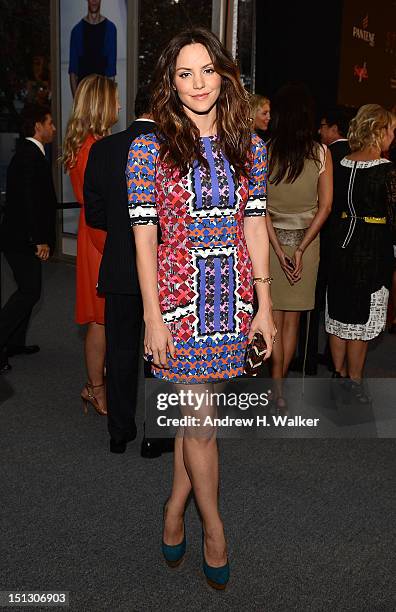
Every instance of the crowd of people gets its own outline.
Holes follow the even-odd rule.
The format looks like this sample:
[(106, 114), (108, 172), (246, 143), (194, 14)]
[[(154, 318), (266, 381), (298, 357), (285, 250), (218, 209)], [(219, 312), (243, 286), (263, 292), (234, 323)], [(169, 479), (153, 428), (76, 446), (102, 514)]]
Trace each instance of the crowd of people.
[[(144, 356), (152, 375), (184, 389), (206, 390), (217, 382), (243, 376), (247, 346), (260, 333), (267, 344), (265, 359), (274, 382), (272, 400), (277, 410), (288, 410), (282, 384), (290, 368), (315, 371), (318, 357), (318, 331), (323, 307), (328, 338), (328, 363), (332, 363), (333, 375), (358, 405), (371, 402), (362, 380), (368, 343), (385, 329), (389, 295), (395, 270), (396, 170), (389, 158), (396, 125), (396, 115), (376, 104), (366, 104), (351, 117), (346, 109), (329, 109), (316, 126), (314, 100), (301, 84), (286, 84), (274, 98), (246, 94), (235, 62), (213, 33), (199, 28), (176, 35), (160, 55), (151, 89), (141, 89), (136, 99), (135, 120), (124, 132), (109, 135), (120, 111), (116, 81), (104, 76), (90, 75), (78, 82), (61, 158), (81, 208), (77, 245), (76, 322), (87, 326), (85, 349), (87, 381), (80, 393), (86, 410), (90, 404), (100, 415), (107, 415), (111, 452), (122, 453), (136, 436), (135, 418), (141, 333), (144, 322)], [(1, 371), (9, 369), (8, 355), (35, 350), (26, 345), (26, 330), (32, 308), (40, 296), (41, 264), (54, 249), (56, 197), (43, 145), (52, 141), (54, 130), (49, 109), (33, 107), (24, 114), (24, 139), (9, 168), (5, 214), (1, 228), (2, 249), (19, 286), (0, 312)], [(179, 432), (174, 441), (173, 486), (164, 508), (163, 557), (172, 568), (181, 562), (186, 551), (185, 506), (193, 493), (203, 523), (203, 569), (208, 583), (216, 589), (224, 589), (229, 579), (226, 541), (218, 504), (219, 467), (215, 428), (209, 427), (198, 433), (194, 425)], [(143, 438), (142, 456), (158, 456), (163, 450), (159, 441)], [(305, 332), (298, 335), (303, 314)], [(396, 318), (390, 322), (390, 331), (396, 331)]]

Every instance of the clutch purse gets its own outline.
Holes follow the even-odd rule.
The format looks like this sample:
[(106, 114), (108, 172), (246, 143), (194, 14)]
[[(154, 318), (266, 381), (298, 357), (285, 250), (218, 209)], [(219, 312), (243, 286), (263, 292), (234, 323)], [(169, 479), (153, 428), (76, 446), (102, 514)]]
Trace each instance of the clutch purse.
[(244, 369), (244, 373), (248, 376), (253, 377), (257, 376), (259, 370), (263, 363), (267, 347), (266, 343), (262, 334), (260, 333), (256, 333), (251, 341), (248, 345), (246, 351)]

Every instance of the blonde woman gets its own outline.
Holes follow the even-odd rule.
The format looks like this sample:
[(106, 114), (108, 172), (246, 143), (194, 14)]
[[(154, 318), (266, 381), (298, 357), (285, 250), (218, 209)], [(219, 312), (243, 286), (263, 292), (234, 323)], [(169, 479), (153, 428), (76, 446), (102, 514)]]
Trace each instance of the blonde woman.
[(268, 127), (270, 119), (270, 101), (267, 97), (257, 94), (253, 94), (250, 98), (251, 117), (253, 129), (263, 140), (267, 140), (268, 134)]
[(88, 325), (85, 341), (85, 355), (88, 380), (80, 394), (86, 409), (89, 402), (100, 415), (107, 415), (104, 382), (105, 341), (104, 318), (104, 298), (97, 295), (96, 287), (105, 238), (104, 231), (88, 228), (85, 220), (83, 190), (84, 174), (91, 146), (97, 140), (109, 134), (111, 126), (117, 122), (119, 110), (119, 103), (116, 83), (110, 79), (99, 75), (90, 75), (79, 83), (74, 100), (72, 112), (66, 131), (63, 155), (64, 170), (69, 173), (76, 199), (81, 206), (77, 242), (76, 323)]
[(394, 137), (395, 115), (376, 104), (369, 104), (361, 107), (350, 125), (348, 136), (351, 154), (341, 160), (334, 168), (334, 219), (330, 228), (329, 243), (330, 247), (326, 317), (326, 330), (330, 335), (330, 346), (335, 367), (334, 377), (349, 377), (350, 381), (343, 385), (350, 395), (350, 399), (361, 404), (368, 404), (370, 400), (362, 385), (363, 370), (369, 341), (379, 335), (385, 327), (387, 306), (393, 266), (392, 231), (395, 221), (396, 187), (396, 176), (393, 164), (381, 156), (389, 147)]

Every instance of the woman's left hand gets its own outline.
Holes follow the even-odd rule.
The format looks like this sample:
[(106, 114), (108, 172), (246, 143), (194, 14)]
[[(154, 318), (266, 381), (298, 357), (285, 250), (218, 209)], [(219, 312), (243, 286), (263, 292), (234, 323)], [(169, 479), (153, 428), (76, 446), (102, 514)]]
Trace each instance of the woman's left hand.
[(298, 248), (297, 248), (294, 254), (293, 259), (295, 266), (293, 271), (292, 272), (292, 276), (294, 280), (294, 282), (301, 280), (302, 275), (303, 263), (302, 259), (303, 255), (303, 251)]
[(256, 333), (261, 333), (263, 336), (267, 346), (265, 360), (269, 358), (272, 352), (273, 345), (277, 331), (273, 320), (272, 309), (270, 308), (259, 309), (252, 321), (248, 338), (248, 342), (250, 343)]

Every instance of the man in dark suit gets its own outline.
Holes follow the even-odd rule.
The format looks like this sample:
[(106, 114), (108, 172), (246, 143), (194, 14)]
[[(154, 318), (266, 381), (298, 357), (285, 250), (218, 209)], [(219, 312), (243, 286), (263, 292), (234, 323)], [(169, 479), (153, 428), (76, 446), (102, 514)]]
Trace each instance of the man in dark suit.
[[(135, 417), (138, 381), (138, 365), (140, 338), (143, 320), (143, 312), (135, 261), (135, 246), (130, 226), (125, 171), (131, 143), (137, 136), (155, 131), (155, 124), (150, 117), (150, 97), (148, 88), (140, 88), (135, 103), (135, 114), (138, 118), (125, 131), (100, 140), (92, 146), (87, 164), (84, 181), (84, 197), (86, 221), (92, 227), (105, 230), (107, 234), (99, 275), (98, 292), (105, 295), (106, 363), (106, 375), (108, 426), (111, 452), (120, 453), (125, 451), (127, 443), (136, 437)], [(144, 439), (142, 445), (142, 456), (149, 457), (159, 456), (162, 451), (159, 441)]]
[(15, 278), (17, 289), (9, 299), (0, 312), (0, 370), (10, 369), (6, 355), (36, 353), (39, 349), (38, 345), (26, 346), (26, 332), (33, 307), (40, 298), (41, 290), (41, 261), (47, 261), (55, 246), (57, 201), (49, 162), (45, 156), (44, 145), (51, 143), (56, 130), (49, 109), (41, 106), (32, 105), (25, 109), (22, 116), (22, 131), (23, 137), (9, 165), (7, 174), (6, 203), (0, 230), (0, 246)]

